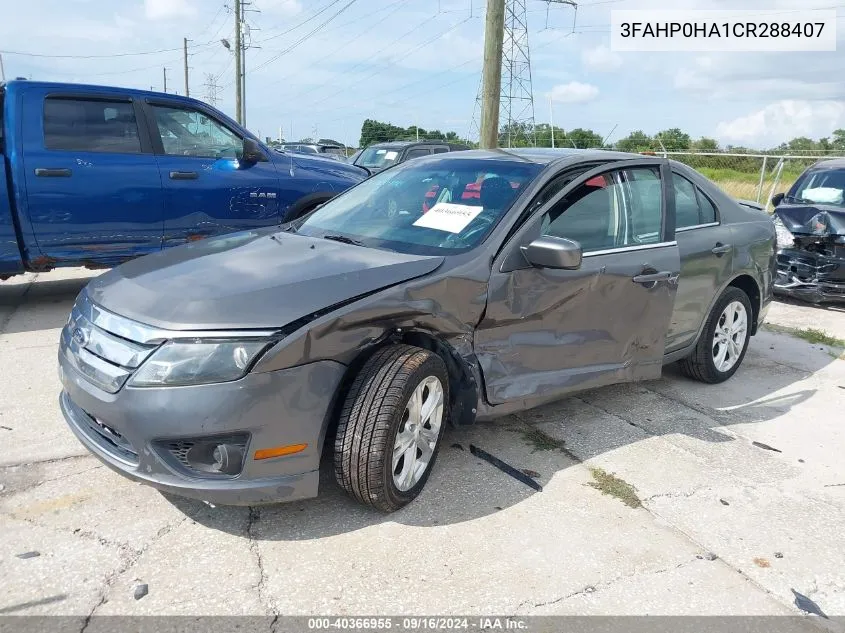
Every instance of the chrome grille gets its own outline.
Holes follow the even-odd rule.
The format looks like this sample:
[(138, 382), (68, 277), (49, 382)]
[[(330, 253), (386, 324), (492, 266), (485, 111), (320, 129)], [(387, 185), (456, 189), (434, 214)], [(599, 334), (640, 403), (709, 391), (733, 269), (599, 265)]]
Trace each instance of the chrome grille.
[(110, 394), (120, 390), (137, 368), (164, 342), (185, 340), (196, 341), (208, 338), (268, 338), (276, 334), (276, 330), (169, 330), (157, 328), (117, 315), (102, 308), (90, 300), (84, 289), (77, 298), (70, 316), (61, 334), (60, 351), (68, 363), (94, 384)]
[(157, 347), (157, 343), (139, 343), (122, 337), (118, 333), (142, 332), (144, 326), (110, 313), (106, 313), (91, 303), (84, 291), (77, 300), (61, 335), (60, 350), (70, 364), (92, 382), (108, 393), (115, 393), (123, 386), (131, 374)]

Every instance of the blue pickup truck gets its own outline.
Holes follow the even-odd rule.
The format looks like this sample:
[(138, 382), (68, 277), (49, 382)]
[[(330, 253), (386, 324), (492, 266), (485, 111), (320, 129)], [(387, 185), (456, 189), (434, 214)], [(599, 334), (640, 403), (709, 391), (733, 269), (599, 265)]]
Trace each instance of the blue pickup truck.
[(162, 249), (224, 233), (285, 223), (307, 212), (368, 176), (366, 170), (337, 161), (270, 149), (228, 117), (201, 101), (176, 95), (109, 87), (16, 80), (0, 86), (0, 279), (28, 271), (41, 272), (64, 266), (108, 267)]

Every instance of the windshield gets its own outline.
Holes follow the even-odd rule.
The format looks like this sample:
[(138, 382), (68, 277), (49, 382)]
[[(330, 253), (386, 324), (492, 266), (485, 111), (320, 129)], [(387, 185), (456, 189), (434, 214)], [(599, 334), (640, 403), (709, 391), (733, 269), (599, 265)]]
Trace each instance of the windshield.
[(399, 148), (370, 147), (362, 151), (354, 164), (369, 168), (382, 169), (393, 165), (398, 159), (401, 152)]
[(344, 149), (339, 147), (326, 147), (322, 149), (324, 153), (335, 155), (345, 158), (346, 155)]
[(816, 169), (804, 173), (791, 189), (785, 198), (789, 202), (825, 204), (839, 206), (845, 206), (845, 169)]
[(410, 254), (437, 255), (455, 254), (472, 248), (481, 242), (504, 215), (517, 197), (542, 169), (542, 165), (505, 160), (475, 160), (448, 158), (437, 158), (406, 163), (372, 177), (330, 201), (291, 227), (291, 231), (314, 237), (326, 237)]

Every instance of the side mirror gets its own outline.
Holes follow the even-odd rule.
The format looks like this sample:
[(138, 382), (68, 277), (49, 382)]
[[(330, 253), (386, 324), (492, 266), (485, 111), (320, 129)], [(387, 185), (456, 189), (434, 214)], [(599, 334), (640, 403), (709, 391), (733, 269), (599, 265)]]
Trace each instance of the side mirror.
[(255, 163), (268, 160), (260, 146), (255, 140), (247, 136), (243, 141), (243, 147), (241, 161), (248, 163)]
[(563, 269), (577, 269), (581, 266), (582, 258), (582, 248), (578, 242), (563, 238), (543, 236), (534, 240), (526, 246), (522, 246), (521, 250), (527, 261), (533, 266), (542, 268)]
[(773, 196), (771, 200), (771, 204), (775, 207), (777, 207), (783, 200), (786, 194), (782, 193), (778, 193)]

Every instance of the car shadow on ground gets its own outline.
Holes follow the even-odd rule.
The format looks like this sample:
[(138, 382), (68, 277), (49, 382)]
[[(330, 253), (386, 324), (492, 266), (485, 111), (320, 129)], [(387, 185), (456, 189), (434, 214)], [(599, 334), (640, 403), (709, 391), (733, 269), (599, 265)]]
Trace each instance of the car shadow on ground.
[[(53, 279), (38, 279), (37, 283), (28, 282), (16, 283), (14, 279), (0, 283), (0, 324), (4, 324), (1, 334), (11, 334), (58, 328), (63, 327), (67, 320), (73, 301), (79, 293), (92, 278), (95, 273), (90, 277), (63, 278)], [(27, 308), (31, 318), (23, 319), (15, 318), (15, 314), (22, 308)]]
[[(322, 462), (319, 498), (253, 508), (209, 507), (201, 502), (169, 496), (168, 500), (189, 517), (210, 528), (238, 534), (236, 517), (249, 513), (248, 536), (261, 540), (312, 540), (355, 531), (386, 522), (429, 528), (480, 519), (542, 494), (472, 453), (469, 447), (476, 446), (529, 475), (545, 488), (557, 474), (590, 459), (655, 436), (677, 441), (679, 435), (706, 443), (737, 442), (751, 444), (750, 440), (730, 430), (732, 425), (774, 420), (815, 395), (816, 389), (803, 387), (801, 381), (836, 361), (831, 355), (818, 349), (804, 350), (805, 342), (782, 335), (763, 332), (755, 338), (743, 366), (732, 379), (719, 385), (707, 385), (685, 378), (675, 365), (667, 367), (661, 380), (595, 389), (561, 401), (498, 420), (445, 431), (438, 460), (427, 485), (418, 499), (399, 511), (388, 515), (366, 508), (346, 495), (334, 480), (328, 449)], [(798, 366), (783, 363), (799, 352), (803, 355)]]

